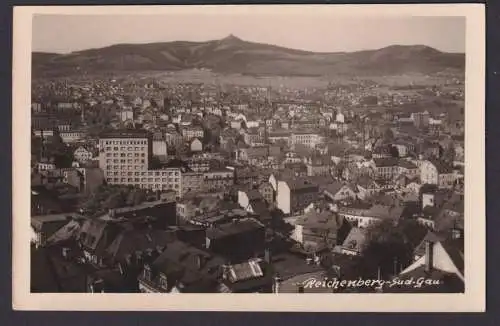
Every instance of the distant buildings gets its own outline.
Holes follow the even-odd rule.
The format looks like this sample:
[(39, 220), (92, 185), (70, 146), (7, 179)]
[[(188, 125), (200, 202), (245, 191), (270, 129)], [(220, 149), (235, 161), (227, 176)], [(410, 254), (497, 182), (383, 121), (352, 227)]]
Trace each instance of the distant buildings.
[[(49, 147), (54, 136), (60, 135), (75, 158), (70, 167), (60, 168), (59, 159), (44, 156), (45, 146), (33, 157), (31, 181), (32, 291), (39, 292), (249, 293), (333, 293), (331, 288), (304, 288), (303, 283), (312, 278), (358, 280), (381, 266), (371, 266), (373, 261), (384, 263), (367, 248), (370, 229), (382, 221), (387, 228), (395, 227), (411, 240), (414, 260), (393, 268), (392, 256), (379, 278), (435, 277), (459, 292), (463, 289), (460, 241), (464, 224), (463, 163), (463, 115), (451, 119), (448, 113), (438, 114), (397, 107), (420, 98), (412, 89), (402, 92), (382, 88), (370, 81), (298, 90), (284, 86), (272, 91), (266, 87), (185, 83), (162, 85), (148, 78), (143, 80), (89, 82), (80, 88), (52, 81), (47, 89), (51, 93), (56, 85), (61, 98), (46, 102), (41, 95), (32, 104), (32, 139)], [(94, 214), (79, 203), (93, 195), (106, 197), (116, 189), (128, 194), (128, 188), (136, 190), (116, 207), (114, 201), (98, 198), (104, 207)], [(412, 236), (425, 228), (432, 230), (417, 248), (413, 248), (424, 235)], [(96, 137), (93, 130), (105, 122), (107, 131)], [(407, 223), (417, 222), (414, 228), (399, 230)], [(84, 109), (73, 98), (83, 97)], [(440, 97), (441, 90), (424, 89)]]

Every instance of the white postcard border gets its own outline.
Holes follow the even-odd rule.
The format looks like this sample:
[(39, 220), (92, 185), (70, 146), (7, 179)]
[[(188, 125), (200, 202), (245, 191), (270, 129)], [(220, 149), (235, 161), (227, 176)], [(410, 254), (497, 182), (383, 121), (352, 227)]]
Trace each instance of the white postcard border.
[[(89, 311), (100, 310), (163, 311), (315, 311), (368, 312), (480, 312), (485, 310), (485, 128), (485, 7), (481, 4), (418, 4), (378, 5), (278, 5), (180, 6), (71, 6), (15, 7), (13, 25), (14, 34), (13, 73), (13, 266), (12, 274), (13, 308), (17, 310), (70, 310)], [(106, 15), (123, 14), (158, 14), (167, 13), (189, 14), (193, 12), (211, 14), (234, 14), (267, 13), (271, 15), (283, 14), (348, 16), (465, 16), (467, 21), (466, 42), (466, 87), (465, 92), (466, 121), (465, 151), (466, 159), (465, 177), (466, 181), (465, 194), (465, 257), (466, 294), (339, 294), (330, 296), (323, 294), (150, 294), (30, 294), (30, 234), (30, 196), (30, 143), (29, 139), (31, 92), (31, 50), (32, 16), (36, 14)]]

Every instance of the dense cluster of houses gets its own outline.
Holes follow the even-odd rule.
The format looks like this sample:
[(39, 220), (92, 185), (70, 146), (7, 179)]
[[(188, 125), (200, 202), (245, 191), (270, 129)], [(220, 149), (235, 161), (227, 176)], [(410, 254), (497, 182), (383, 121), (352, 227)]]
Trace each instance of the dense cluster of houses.
[[(39, 292), (306, 292), (321, 289), (304, 289), (300, 282), (311, 277), (358, 278), (358, 273), (352, 264), (364, 259), (368, 230), (379, 223), (388, 221), (395, 227), (404, 221), (413, 220), (429, 231), (414, 250), (414, 261), (407, 266), (401, 266), (392, 274), (403, 278), (427, 273), (447, 283), (439, 291), (463, 292), (464, 157), (463, 118), (419, 110), (409, 113), (397, 109), (400, 102), (417, 100), (391, 96), (391, 110), (360, 110), (354, 103), (372, 95), (366, 87), (354, 98), (351, 91), (335, 90), (353, 102), (349, 105), (327, 104), (287, 90), (274, 94), (270, 88), (238, 87), (224, 90), (200, 85), (175, 85), (166, 90), (155, 83), (121, 85), (115, 81), (96, 81), (88, 86), (50, 85), (51, 92), (66, 100), (48, 102), (39, 97), (33, 104), (32, 139), (40, 142), (39, 151), (32, 154), (32, 269), (32, 291)], [(81, 198), (109, 185), (143, 190), (155, 195), (142, 202), (114, 208), (97, 216), (89, 216), (79, 208)], [(72, 160), (63, 166), (50, 148), (59, 142)], [(390, 100), (382, 96), (376, 101), (384, 103)]]

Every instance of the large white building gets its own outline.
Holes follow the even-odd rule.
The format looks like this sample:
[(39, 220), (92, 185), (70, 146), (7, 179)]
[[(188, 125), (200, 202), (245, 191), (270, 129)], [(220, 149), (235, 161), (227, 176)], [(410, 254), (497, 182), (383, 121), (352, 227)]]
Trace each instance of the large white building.
[(133, 130), (127, 130), (125, 131), (115, 131), (101, 135), (99, 142), (100, 153), (99, 154), (99, 166), (103, 171), (108, 184), (129, 185), (145, 189), (158, 190), (175, 190), (180, 198), (182, 191), (181, 172), (179, 168), (171, 168), (152, 170), (149, 168), (152, 152), (152, 140), (149, 134), (145, 132)]
[(422, 184), (432, 184), (436, 185), (441, 188), (452, 188), (456, 180), (456, 176), (453, 172), (453, 168), (440, 162), (423, 161), (420, 165), (420, 178)]
[(319, 144), (323, 142), (323, 138), (319, 135), (317, 133), (311, 132), (294, 132), (290, 137), (290, 139), (289, 143), (293, 146), (294, 146), (298, 144), (306, 146), (310, 148), (314, 148)]

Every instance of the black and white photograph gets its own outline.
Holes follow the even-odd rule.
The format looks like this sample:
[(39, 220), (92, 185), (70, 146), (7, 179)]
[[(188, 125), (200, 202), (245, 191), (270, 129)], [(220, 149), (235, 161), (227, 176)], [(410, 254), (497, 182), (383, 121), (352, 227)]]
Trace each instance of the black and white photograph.
[[(371, 10), (361, 15), (332, 6), (314, 11), (314, 6), (289, 6), (295, 10), (270, 6), (166, 6), (106, 11), (106, 7), (32, 12), (26, 67), (30, 74), (21, 96), (29, 98), (13, 111), (23, 111), (20, 121), (30, 121), (13, 135), (28, 143), (22, 161), (14, 161), (30, 187), (18, 188), (23, 214), (14, 215), (15, 222), (22, 223), (27, 257), (27, 273), (17, 274), (31, 294), (94, 294), (85, 300), (112, 294), (127, 294), (139, 301), (161, 294), (160, 301), (174, 294), (204, 294), (201, 300), (217, 300), (205, 294), (224, 294), (243, 307), (245, 303), (229, 294), (258, 294), (270, 302), (288, 294), (299, 298), (314, 294), (315, 300), (343, 300), (351, 294), (369, 295), (371, 304), (393, 294), (410, 302), (413, 295), (461, 295), (481, 292), (481, 265), (484, 217), (484, 181), (483, 132), (484, 103), (473, 101), (477, 96), (466, 92), (485, 91), (469, 82), (469, 69), (476, 67), (481, 79), (481, 57), (470, 63), (470, 23), (463, 10), (454, 15), (429, 15), (433, 8), (413, 12), (410, 4), (403, 14)], [(471, 224), (475, 224), (474, 235), (479, 247), (473, 247)]]

